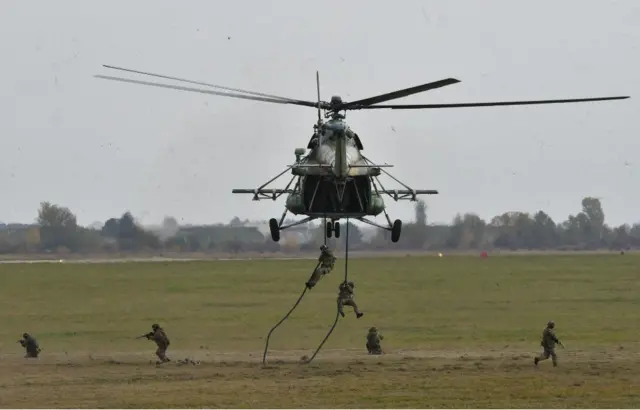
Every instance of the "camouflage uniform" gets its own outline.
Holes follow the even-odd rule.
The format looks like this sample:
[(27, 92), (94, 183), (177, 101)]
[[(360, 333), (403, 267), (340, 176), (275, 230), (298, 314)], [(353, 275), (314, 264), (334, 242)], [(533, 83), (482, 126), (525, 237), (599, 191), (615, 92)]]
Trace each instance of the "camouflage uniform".
[(378, 331), (376, 327), (371, 327), (366, 337), (367, 339), (366, 347), (369, 354), (373, 354), (378, 355), (382, 354), (382, 351), (380, 343), (384, 338)]
[(153, 331), (147, 334), (147, 339), (152, 340), (156, 343), (157, 347), (156, 354), (161, 361), (157, 363), (161, 363), (168, 362), (171, 360), (166, 356), (166, 351), (170, 344), (170, 342), (164, 330), (157, 324), (153, 324), (152, 327)]
[(333, 269), (336, 259), (332, 252), (326, 245), (320, 246), (321, 254), (318, 260), (320, 262), (319, 266), (315, 269), (306, 285), (308, 289), (313, 288), (322, 277)]
[(543, 348), (543, 353), (540, 355), (534, 358), (534, 364), (537, 366), (539, 362), (547, 359), (551, 356), (554, 367), (558, 365), (557, 360), (557, 356), (555, 352), (555, 345), (560, 343), (555, 334), (554, 327), (555, 329), (555, 323), (551, 321), (547, 323), (547, 327), (543, 330), (541, 343), (540, 344)]
[(26, 353), (25, 358), (37, 358), (41, 350), (36, 339), (27, 333), (23, 333), (23, 339), (19, 340), (19, 344), (26, 349)]
[(351, 281), (340, 283), (339, 290), (339, 294), (337, 300), (339, 313), (344, 317), (345, 315), (343, 310), (343, 306), (347, 305), (352, 306), (357, 317), (358, 318), (362, 317), (363, 313), (359, 310), (356, 303), (354, 299), (354, 290), (355, 284)]

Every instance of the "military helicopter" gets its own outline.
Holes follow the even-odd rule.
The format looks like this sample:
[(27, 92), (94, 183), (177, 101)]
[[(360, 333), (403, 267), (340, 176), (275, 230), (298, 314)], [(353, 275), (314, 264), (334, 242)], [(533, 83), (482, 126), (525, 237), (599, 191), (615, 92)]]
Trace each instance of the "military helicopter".
[[(393, 166), (386, 164), (376, 164), (361, 154), (364, 148), (359, 136), (346, 123), (346, 112), (350, 110), (377, 109), (429, 109), (567, 103), (628, 99), (628, 96), (549, 100), (440, 104), (384, 105), (380, 103), (439, 88), (461, 82), (453, 77), (350, 102), (344, 102), (340, 96), (332, 96), (329, 102), (321, 101), (319, 75), (316, 71), (317, 101), (306, 101), (146, 72), (119, 67), (103, 65), (107, 68), (230, 91), (226, 92), (142, 81), (109, 76), (96, 75), (97, 78), (172, 89), (280, 104), (287, 104), (316, 108), (318, 117), (313, 133), (306, 148), (295, 148), (295, 162), (280, 173), (255, 189), (232, 189), (233, 194), (253, 194), (253, 200), (268, 199), (275, 200), (288, 193), (284, 211), (279, 221), (272, 217), (269, 222), (271, 237), (276, 243), (280, 238), (280, 231), (321, 218), (325, 219), (326, 237), (340, 237), (340, 218), (351, 218), (390, 231), (392, 242), (398, 242), (403, 222), (397, 219), (391, 222), (382, 197), (386, 194), (395, 201), (404, 200), (415, 201), (418, 195), (438, 194), (438, 190), (416, 190), (397, 179), (384, 169)], [(378, 178), (382, 172), (400, 184), (405, 189), (386, 190)], [(265, 188), (290, 170), (293, 176), (283, 189)], [(284, 225), (287, 212), (297, 215), (306, 215), (305, 219)], [(380, 225), (366, 218), (368, 216), (377, 216), (383, 212), (389, 225)]]

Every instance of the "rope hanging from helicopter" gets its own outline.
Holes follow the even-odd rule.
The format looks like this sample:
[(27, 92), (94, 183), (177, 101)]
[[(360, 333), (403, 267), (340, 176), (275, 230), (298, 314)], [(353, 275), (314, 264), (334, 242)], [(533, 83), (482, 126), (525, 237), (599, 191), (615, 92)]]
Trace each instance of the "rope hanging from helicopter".
[[(271, 328), (267, 336), (263, 356), (263, 365), (266, 365), (266, 359), (270, 338), (272, 334), (290, 315), (294, 311), (301, 301), (309, 288), (305, 284), (305, 288), (291, 309), (286, 313), (284, 317)], [(316, 349), (311, 357), (304, 362), (306, 364), (310, 363), (318, 353), (337, 325), (340, 314), (339, 308), (337, 307), (336, 317), (329, 331), (318, 347)], [(348, 258), (349, 236), (349, 221), (347, 217), (345, 253), (345, 268), (344, 281), (347, 282), (348, 278)], [(325, 230), (324, 239), (325, 246), (327, 242), (327, 236)], [(314, 270), (320, 266), (321, 262), (319, 261)], [(324, 218), (324, 225), (326, 225), (326, 218)]]
[[(309, 359), (304, 362), (306, 364), (310, 363), (315, 357), (319, 352), (324, 344), (332, 333), (337, 325), (340, 315), (340, 309), (338, 304), (336, 304), (336, 316), (334, 320), (333, 324), (325, 337)], [(348, 280), (348, 260), (349, 238), (349, 218), (347, 218), (346, 230), (345, 251), (345, 263), (344, 282), (346, 283)]]
[[(263, 355), (263, 365), (267, 364), (266, 363), (266, 359), (270, 338), (272, 334), (290, 315), (296, 308), (303, 298), (309, 288), (305, 285), (303, 291), (299, 297), (290, 310), (286, 313), (284, 317), (272, 327), (268, 333), (266, 340), (265, 347)], [(319, 261), (314, 269), (314, 272), (320, 266), (321, 262)], [(324, 237), (324, 243), (326, 246), (327, 240), (326, 231)], [(326, 218), (324, 218), (324, 222), (326, 225)]]
[[(270, 338), (272, 333), (284, 322), (295, 309), (301, 301), (305, 294), (308, 289), (306, 285), (303, 291), (293, 306), (280, 321), (273, 326), (270, 330), (267, 336), (263, 356), (263, 365), (267, 364), (266, 363), (266, 359), (269, 343)], [(317, 269), (321, 263), (319, 261), (315, 268)]]

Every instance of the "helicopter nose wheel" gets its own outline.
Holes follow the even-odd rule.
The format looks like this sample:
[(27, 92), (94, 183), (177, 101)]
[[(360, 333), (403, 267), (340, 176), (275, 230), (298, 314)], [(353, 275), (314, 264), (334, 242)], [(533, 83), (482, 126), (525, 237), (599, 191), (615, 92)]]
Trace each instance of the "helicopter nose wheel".
[(269, 219), (269, 225), (271, 237), (274, 242), (278, 242), (280, 238), (280, 230), (278, 225), (278, 221), (274, 218)]
[(399, 239), (401, 234), (402, 225), (402, 221), (397, 219), (398, 220), (395, 220), (391, 229), (391, 238), (392, 242), (396, 243)]
[(326, 234), (327, 238), (331, 238), (334, 233), (337, 239), (338, 238), (340, 237), (340, 223), (337, 221), (333, 222), (327, 222), (326, 225)]

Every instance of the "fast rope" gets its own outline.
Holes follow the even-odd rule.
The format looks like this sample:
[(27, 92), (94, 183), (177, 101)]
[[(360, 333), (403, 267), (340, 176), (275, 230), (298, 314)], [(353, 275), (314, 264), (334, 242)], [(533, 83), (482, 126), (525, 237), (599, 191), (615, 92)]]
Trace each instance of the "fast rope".
[[(267, 364), (266, 363), (266, 358), (268, 350), (269, 343), (271, 335), (289, 316), (295, 309), (301, 301), (305, 294), (308, 289), (305, 284), (305, 288), (293, 306), (282, 319), (273, 326), (270, 330), (267, 336), (263, 356), (263, 365)], [(324, 238), (324, 243), (326, 246), (327, 240), (326, 230), (325, 229)], [(319, 261), (314, 270), (314, 271), (320, 266), (321, 262)], [(323, 226), (326, 227), (326, 217), (325, 217)]]
[[(287, 313), (276, 325), (272, 327), (267, 336), (266, 341), (263, 357), (263, 365), (265, 365), (269, 342), (271, 335), (275, 329), (281, 325), (289, 316), (293, 312), (300, 302), (308, 289), (306, 285), (303, 291), (291, 309)], [(316, 269), (320, 266), (320, 262), (316, 265)]]
[[(323, 340), (309, 359), (304, 362), (305, 364), (309, 364), (315, 357), (321, 349), (324, 344), (334, 330), (339, 320), (340, 314), (339, 302), (337, 300), (337, 310), (335, 319), (332, 326), (327, 334)], [(348, 260), (349, 238), (349, 218), (347, 218), (346, 232), (345, 249), (345, 267), (344, 282), (346, 283), (348, 279)]]
[[(289, 316), (293, 312), (305, 295), (308, 289), (306, 285), (303, 291), (293, 306), (279, 322), (270, 329), (266, 339), (265, 349), (263, 355), (263, 365), (265, 365), (269, 342), (271, 335)], [(309, 364), (316, 356), (337, 325), (340, 315), (340, 310), (337, 304), (337, 310), (335, 319), (329, 331), (318, 347), (310, 358), (303, 363)], [(346, 283), (348, 279), (348, 260), (349, 238), (349, 219), (347, 218), (345, 254), (345, 269), (344, 282)], [(327, 240), (326, 231), (325, 229), (324, 243), (326, 246)], [(315, 271), (319, 267), (322, 262), (318, 262), (314, 270)], [(325, 227), (326, 225), (326, 217), (325, 219)]]

